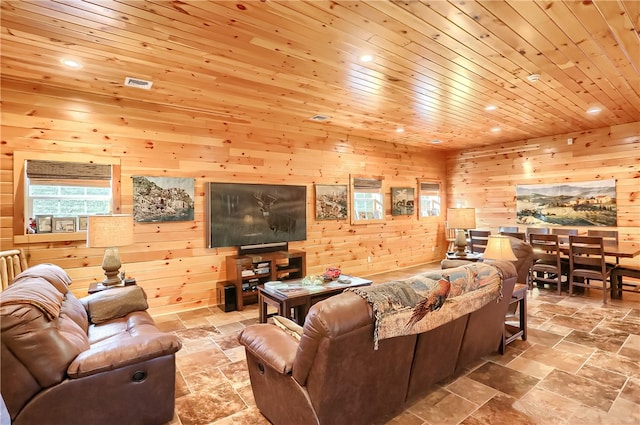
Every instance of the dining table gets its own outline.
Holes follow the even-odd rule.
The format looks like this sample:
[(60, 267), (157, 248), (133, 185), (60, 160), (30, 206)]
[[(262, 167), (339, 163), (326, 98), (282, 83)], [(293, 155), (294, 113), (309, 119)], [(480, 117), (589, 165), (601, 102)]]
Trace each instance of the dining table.
[[(621, 241), (616, 242), (614, 241), (604, 240), (603, 246), (605, 255), (608, 256), (620, 258), (631, 258), (640, 255), (640, 243)], [(569, 243), (564, 241), (558, 244), (561, 252), (568, 255), (569, 253)]]

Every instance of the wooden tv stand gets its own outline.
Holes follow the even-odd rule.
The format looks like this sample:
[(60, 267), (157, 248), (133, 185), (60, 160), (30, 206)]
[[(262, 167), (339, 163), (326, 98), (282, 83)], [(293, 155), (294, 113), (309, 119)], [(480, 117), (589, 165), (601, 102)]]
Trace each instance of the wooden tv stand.
[(256, 303), (258, 292), (257, 286), (269, 281), (279, 280), (284, 281), (292, 279), (300, 279), (306, 276), (306, 252), (293, 250), (253, 254), (226, 256), (226, 269), (227, 281), (235, 285), (237, 310), (243, 310), (245, 301), (254, 299)]

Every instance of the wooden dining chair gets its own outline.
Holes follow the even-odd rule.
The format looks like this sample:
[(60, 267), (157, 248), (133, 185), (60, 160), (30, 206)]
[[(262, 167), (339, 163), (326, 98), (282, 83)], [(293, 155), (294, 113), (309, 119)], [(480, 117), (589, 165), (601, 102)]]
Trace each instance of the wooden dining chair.
[(550, 229), (546, 227), (527, 227), (525, 232), (527, 236), (527, 242), (529, 239), (529, 235), (532, 234), (550, 234)]
[[(607, 230), (589, 229), (587, 232), (587, 236), (602, 237), (605, 244), (606, 243), (619, 243), (619, 234), (617, 230)], [(620, 258), (615, 256), (615, 261), (611, 261), (611, 256), (608, 260), (609, 265), (619, 264)]]
[(500, 234), (506, 236), (514, 237), (520, 239), (524, 241), (526, 241), (526, 234), (523, 232), (517, 232), (501, 231)]
[(560, 243), (568, 243), (568, 236), (571, 235), (578, 235), (578, 231), (577, 229), (565, 228), (553, 228), (551, 233), (555, 235), (559, 235), (559, 239), (558, 237)]
[(601, 237), (606, 241), (604, 242), (609, 241), (617, 243), (619, 242), (619, 234), (617, 230), (605, 230), (589, 229), (587, 232), (587, 236), (597, 236)]
[(531, 267), (530, 282), (541, 288), (546, 284), (556, 285), (559, 296), (562, 291), (562, 284), (567, 281), (567, 272), (568, 267), (563, 267), (559, 245), (558, 235), (551, 234), (549, 235), (535, 233), (530, 235), (530, 244), (533, 249), (533, 262)]
[(488, 242), (489, 237), (492, 233), (489, 231), (471, 229), (468, 233), (469, 233), (469, 246), (470, 252), (475, 253), (484, 253)]
[[(569, 235), (569, 295), (573, 297), (573, 290), (575, 286), (590, 288), (603, 289), (603, 303), (607, 304), (607, 288), (610, 283), (610, 275), (612, 268), (607, 265), (604, 253), (604, 246), (602, 237), (584, 236), (579, 236)], [(595, 280), (601, 283), (601, 288), (591, 284)]]
[(13, 249), (15, 250), (0, 251), (0, 282), (2, 290), (6, 289), (11, 283), (17, 274), (28, 268), (27, 260), (22, 249)]

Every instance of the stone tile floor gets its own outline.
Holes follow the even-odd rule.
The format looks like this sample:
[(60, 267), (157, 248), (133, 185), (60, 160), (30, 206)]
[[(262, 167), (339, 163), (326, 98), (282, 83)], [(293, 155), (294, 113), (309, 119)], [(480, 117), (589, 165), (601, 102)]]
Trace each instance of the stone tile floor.
[[(496, 354), (484, 358), (462, 373), (435, 387), (423, 398), (415, 401), (403, 412), (389, 421), (387, 425), (506, 424), (611, 425), (640, 424), (640, 298), (635, 294), (624, 294), (624, 300), (615, 300), (603, 306), (599, 290), (573, 297), (559, 296), (554, 291), (534, 288), (528, 295), (529, 332), (527, 341), (517, 340), (508, 345), (504, 355)], [(246, 306), (245, 311), (225, 313), (215, 307), (156, 317), (156, 322), (161, 329), (174, 332), (182, 339), (183, 347), (177, 355), (176, 414), (170, 425), (229, 424), (270, 424), (255, 407), (243, 347), (237, 343), (237, 332), (243, 328), (257, 322), (257, 304)], [(436, 268), (439, 264), (430, 264), (369, 277), (377, 283)]]

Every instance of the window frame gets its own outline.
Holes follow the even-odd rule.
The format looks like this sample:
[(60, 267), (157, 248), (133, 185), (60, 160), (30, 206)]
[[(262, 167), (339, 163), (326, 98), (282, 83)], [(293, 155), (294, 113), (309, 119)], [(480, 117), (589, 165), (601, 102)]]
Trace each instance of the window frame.
[[(385, 221), (386, 217), (384, 185), (384, 177), (379, 176), (350, 175), (351, 207), (351, 225), (377, 223)], [(356, 204), (362, 202), (371, 203), (373, 218), (358, 217), (358, 212)], [(380, 188), (362, 189), (357, 189), (354, 182), (359, 179), (375, 180), (380, 182)], [(378, 199), (370, 199), (369, 197), (361, 199), (357, 199), (358, 193), (374, 195)], [(380, 218), (375, 218), (375, 212), (376, 210), (380, 212)], [(364, 212), (368, 213), (368, 207)]]
[(27, 201), (26, 197), (25, 166), (27, 160), (42, 160), (83, 163), (93, 163), (111, 165), (112, 169), (112, 179), (111, 183), (112, 195), (112, 206), (114, 214), (121, 213), (121, 167), (120, 158), (100, 157), (93, 155), (77, 153), (63, 153), (27, 152), (15, 151), (13, 157), (13, 207), (14, 211), (13, 218), (13, 239), (15, 244), (35, 242), (65, 241), (86, 240), (86, 231), (79, 231), (67, 233), (52, 233), (32, 234), (26, 233), (27, 212), (25, 207)]
[[(443, 211), (443, 207), (444, 199), (442, 191), (443, 191), (442, 183), (435, 179), (428, 179), (418, 178), (417, 181), (418, 186), (417, 209), (418, 219), (424, 219), (442, 217)], [(422, 185), (424, 184), (433, 184), (439, 186), (438, 192), (439, 202), (440, 207), (439, 210), (439, 214), (435, 215), (422, 215), (422, 197), (427, 195), (423, 192)]]

